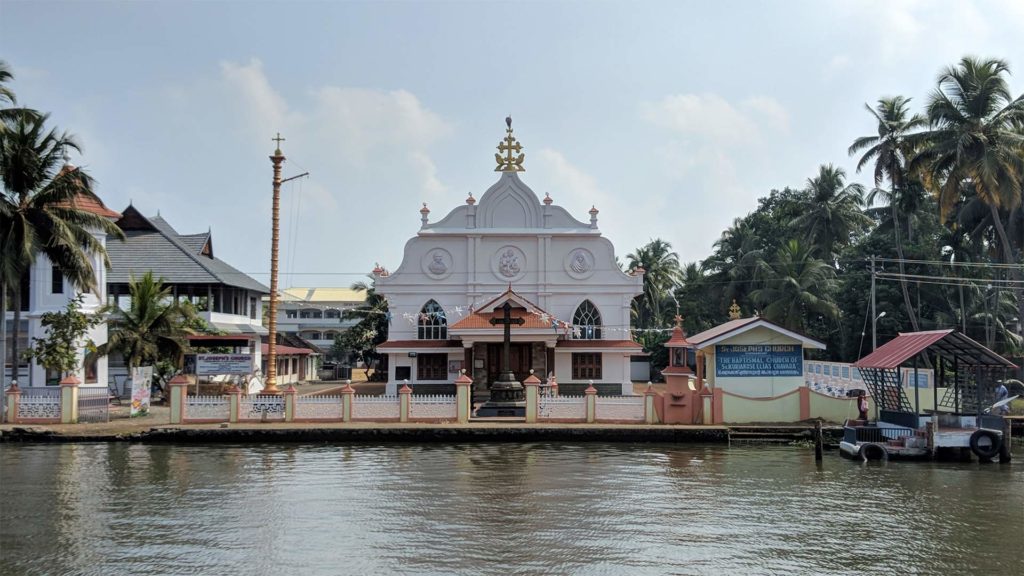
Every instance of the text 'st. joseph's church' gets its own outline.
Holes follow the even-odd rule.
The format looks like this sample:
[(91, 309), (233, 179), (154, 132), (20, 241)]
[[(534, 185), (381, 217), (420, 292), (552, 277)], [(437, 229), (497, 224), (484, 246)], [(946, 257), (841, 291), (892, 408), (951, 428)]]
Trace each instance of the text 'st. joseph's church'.
[(511, 329), (510, 367), (520, 382), (532, 371), (543, 381), (554, 375), (561, 393), (581, 393), (591, 380), (601, 394), (632, 394), (629, 357), (643, 353), (640, 345), (632, 340), (629, 332), (631, 301), (642, 292), (642, 272), (625, 274), (616, 262), (613, 245), (598, 229), (598, 210), (591, 208), (588, 223), (575, 219), (547, 195), (542, 201), (520, 178), (524, 155), (509, 126), (496, 156), (500, 178), (477, 200), (471, 195), (439, 221), (431, 222), (426, 204), (422, 206), (420, 231), (406, 243), (402, 264), (391, 274), (379, 266), (375, 269), (376, 291), (388, 300), (390, 314), (389, 339), (377, 349), (388, 356), (388, 394), (394, 394), (405, 379), (418, 391), (449, 392), (461, 369), (471, 376), (478, 395), (498, 377), (502, 360), (503, 326), (489, 323), (507, 301), (513, 306), (512, 315), (525, 321)]

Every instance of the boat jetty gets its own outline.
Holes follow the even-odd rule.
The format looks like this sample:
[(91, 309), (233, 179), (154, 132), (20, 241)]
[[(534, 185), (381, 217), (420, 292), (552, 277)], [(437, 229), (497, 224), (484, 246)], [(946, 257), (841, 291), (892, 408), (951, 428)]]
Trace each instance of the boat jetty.
[[(950, 458), (965, 460), (974, 456), (983, 461), (999, 457), (1001, 461), (1009, 461), (1009, 423), (1000, 413), (1012, 397), (1004, 398), (1006, 387), (1001, 388), (1009, 370), (1016, 368), (1013, 363), (970, 338), (952, 329), (903, 333), (855, 363), (874, 402), (874, 419), (862, 418), (846, 420), (840, 450), (843, 456), (865, 460)], [(934, 368), (936, 376), (930, 390), (923, 390), (918, 376), (919, 365)], [(912, 366), (912, 387), (903, 381), (903, 369)], [(931, 397), (931, 408), (922, 407), (922, 395)], [(907, 395), (913, 390), (913, 402)]]

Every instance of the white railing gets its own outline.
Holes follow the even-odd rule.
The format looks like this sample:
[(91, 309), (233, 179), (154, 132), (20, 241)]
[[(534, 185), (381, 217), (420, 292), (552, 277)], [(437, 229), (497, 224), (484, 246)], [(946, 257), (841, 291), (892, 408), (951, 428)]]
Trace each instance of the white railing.
[(59, 394), (59, 387), (56, 395), (49, 391), (33, 393), (32, 389), (26, 388), (23, 391), (18, 404), (17, 419), (53, 419), (60, 420), (61, 416), (61, 398)]
[(187, 420), (212, 420), (227, 421), (230, 417), (230, 412), (229, 397), (208, 395), (204, 396), (190, 396), (186, 397), (184, 418)]
[(239, 420), (278, 420), (283, 421), (285, 417), (285, 400), (282, 396), (268, 395), (257, 395), (253, 396), (244, 397), (240, 400), (239, 415)]
[(449, 419), (453, 420), (457, 418), (457, 409), (456, 396), (452, 395), (410, 395), (409, 417), (412, 419)]
[(396, 420), (400, 418), (400, 401), (398, 396), (354, 395), (352, 405), (352, 420), (392, 419)]
[(297, 397), (295, 403), (295, 412), (294, 417), (298, 420), (327, 420), (340, 421), (343, 419), (342, 408), (342, 396), (306, 396), (304, 397)]
[(539, 419), (572, 420), (586, 420), (586, 396), (558, 396), (550, 397), (541, 395), (539, 399), (538, 414)]
[(595, 396), (595, 420), (602, 421), (645, 421), (645, 396)]

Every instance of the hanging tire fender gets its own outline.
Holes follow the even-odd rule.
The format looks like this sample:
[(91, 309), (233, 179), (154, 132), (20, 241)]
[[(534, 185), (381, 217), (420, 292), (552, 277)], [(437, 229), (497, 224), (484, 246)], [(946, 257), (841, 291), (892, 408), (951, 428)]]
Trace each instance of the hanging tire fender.
[(992, 430), (984, 429), (979, 429), (970, 436), (969, 443), (971, 451), (980, 459), (990, 459), (998, 455), (1002, 442), (1001, 435)]
[(888, 461), (888, 452), (884, 445), (877, 443), (866, 443), (861, 445), (858, 451), (858, 454), (863, 461)]

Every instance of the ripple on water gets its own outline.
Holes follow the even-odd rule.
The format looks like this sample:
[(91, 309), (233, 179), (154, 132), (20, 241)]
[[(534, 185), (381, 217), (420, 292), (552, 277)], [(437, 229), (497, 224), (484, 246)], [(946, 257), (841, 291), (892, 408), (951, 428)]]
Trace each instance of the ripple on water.
[(26, 446), (0, 445), (0, 485), (4, 486), (0, 528), (0, 573), (7, 574), (540, 574), (711, 574), (1016, 573), (1003, 545), (1004, 533), (1024, 527), (1024, 475), (1006, 466), (914, 463), (862, 466), (831, 455), (818, 467), (809, 451), (787, 448), (606, 444), (536, 444), (245, 446), (108, 445)]

